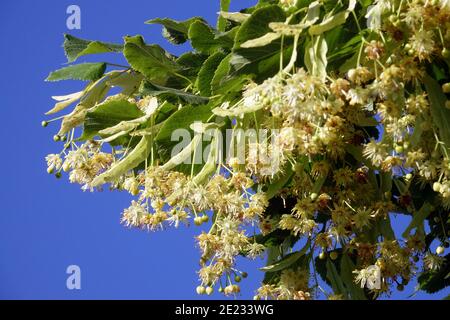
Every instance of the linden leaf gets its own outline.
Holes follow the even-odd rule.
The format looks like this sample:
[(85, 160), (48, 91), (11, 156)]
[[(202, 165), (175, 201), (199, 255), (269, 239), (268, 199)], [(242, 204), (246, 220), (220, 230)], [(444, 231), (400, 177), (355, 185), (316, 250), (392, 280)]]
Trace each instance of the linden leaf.
[(416, 212), (413, 214), (413, 218), (412, 220), (408, 226), (402, 234), (404, 238), (408, 237), (411, 230), (415, 228), (417, 228), (423, 225), (424, 221), (431, 213), (434, 209), (434, 208), (430, 203), (426, 202), (425, 202), (421, 208)]
[(162, 34), (168, 41), (174, 44), (181, 44), (187, 41), (188, 37), (188, 33), (190, 25), (196, 21), (205, 21), (200, 17), (195, 17), (182, 21), (177, 21), (172, 19), (166, 18), (158, 18), (146, 21), (145, 24), (159, 24), (163, 26), (163, 30)]
[(204, 22), (200, 21), (196, 21), (190, 25), (188, 36), (191, 42), (193, 48), (199, 52), (206, 54), (211, 54), (215, 52), (221, 48), (221, 42), (217, 39), (213, 29)]
[(260, 268), (261, 271), (268, 272), (274, 272), (282, 270), (287, 268), (296, 262), (302, 257), (303, 257), (308, 250), (310, 245), (310, 240), (309, 238), (307, 242), (305, 245), (300, 251), (291, 253), (285, 256), (285, 257), (278, 261), (270, 265)]
[(106, 69), (106, 63), (83, 63), (81, 64), (73, 65), (51, 72), (45, 81), (75, 80), (94, 81), (100, 78), (104, 73)]
[[(227, 22), (225, 18), (220, 14), (219, 15), (217, 22), (217, 30), (222, 32), (225, 31), (227, 24)], [(220, 8), (221, 12), (225, 12), (229, 10), (231, 0), (220, 0)]]
[(141, 73), (150, 80), (158, 82), (158, 84), (164, 84), (168, 77), (172, 75), (177, 75), (177, 73), (180, 69), (180, 67), (174, 60), (172, 56), (168, 54), (165, 50), (158, 45), (146, 45), (143, 38), (140, 36), (136, 36), (132, 37), (125, 37), (124, 56), (130, 64), (133, 69)]
[(123, 46), (118, 44), (109, 43), (97, 41), (93, 41), (81, 39), (68, 34), (64, 35), (65, 40), (63, 44), (64, 50), (69, 62), (73, 62), (82, 56), (92, 54), (96, 54), (112, 52), (120, 52), (123, 50)]
[(214, 75), (219, 65), (226, 55), (221, 52), (217, 52), (208, 57), (208, 59), (204, 63), (201, 68), (198, 74), (196, 85), (201, 94), (205, 96), (210, 96), (212, 93), (212, 88), (211, 88)]
[(354, 10), (356, 4), (356, 0), (352, 0), (349, 2), (349, 6), (347, 10), (343, 11), (331, 16), (326, 17), (320, 24), (314, 25), (309, 28), (309, 34), (313, 36), (322, 34), (323, 33), (327, 31), (331, 30), (344, 23), (348, 17), (350, 13)]
[(157, 96), (161, 95), (165, 97), (178, 97), (183, 101), (187, 103), (196, 105), (199, 104), (204, 104), (208, 102), (209, 98), (190, 93), (185, 91), (167, 87), (157, 85), (149, 81), (144, 81), (139, 91), (144, 95)]
[[(113, 127), (119, 124), (123, 121), (136, 119), (141, 117), (145, 114), (139, 109), (135, 103), (131, 103), (126, 99), (112, 99), (97, 105), (94, 109), (87, 112), (82, 136), (78, 139), (83, 140), (87, 140), (92, 138), (104, 129)], [(104, 135), (109, 133), (107, 132), (103, 132)], [(110, 135), (117, 132), (110, 132)]]

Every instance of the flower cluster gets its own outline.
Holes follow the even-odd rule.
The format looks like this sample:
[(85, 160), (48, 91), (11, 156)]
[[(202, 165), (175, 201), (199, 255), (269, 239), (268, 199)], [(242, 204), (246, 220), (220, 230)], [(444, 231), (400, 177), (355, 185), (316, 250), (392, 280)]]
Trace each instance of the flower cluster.
[[(46, 156), (49, 174), (70, 171), (69, 180), (91, 190), (108, 181), (112, 189), (126, 190), (135, 198), (123, 212), (121, 220), (125, 226), (153, 231), (192, 222), (197, 226), (210, 227), (195, 237), (201, 253), (198, 294), (213, 294), (214, 288), (228, 296), (240, 293), (239, 282), (248, 275), (235, 264), (239, 255), (252, 259), (269, 255), (268, 272), (254, 299), (312, 299), (323, 293), (330, 299), (371, 298), (390, 293), (394, 284), (400, 291), (420, 270), (418, 263), (422, 257), (424, 272), (437, 273), (447, 261), (442, 256), (448, 244), (450, 197), (450, 132), (447, 125), (450, 88), (449, 62), (450, 56), (450, 6), (447, 1), (374, 1), (371, 7), (362, 9), (368, 28), (363, 30), (356, 12), (364, 5), (351, 0), (347, 9), (341, 1), (319, 24), (321, 0), (297, 9), (304, 1), (279, 0), (276, 15), (288, 15), (286, 22), (276, 21), (271, 33), (234, 46), (236, 52), (280, 44), (279, 71), (261, 79), (252, 74), (224, 85), (228, 88), (240, 87), (233, 93), (211, 95), (206, 116), (199, 116), (206, 124), (187, 124), (195, 138), (177, 154), (167, 159), (167, 150), (174, 145), (167, 142), (167, 128), (178, 127), (170, 120), (196, 117), (183, 111), (204, 100), (208, 91), (198, 79), (182, 90), (159, 87), (136, 92), (137, 83), (116, 82), (127, 92), (97, 102), (75, 114), (64, 125), (91, 116), (83, 125), (88, 126), (98, 120), (90, 115), (112, 102), (126, 106), (130, 112), (123, 120), (98, 131), (99, 140), (89, 140), (81, 146), (76, 145), (73, 132), (67, 134), (63, 152)], [(336, 51), (321, 33), (329, 31), (329, 27), (343, 18), (356, 31), (343, 47)], [(316, 273), (326, 280), (330, 275), (353, 281), (354, 292), (328, 293), (320, 285)], [(204, 142), (197, 138), (211, 129), (213, 133), (207, 159), (199, 164), (190, 162)], [(411, 215), (412, 221), (398, 239), (390, 225), (397, 214)], [(222, 129), (232, 130), (229, 154), (218, 153)], [(227, 13), (227, 17), (237, 25), (248, 18), (248, 13)], [(162, 89), (171, 99), (144, 94)], [(434, 238), (443, 244), (432, 254), (430, 247)], [(244, 60), (233, 51), (231, 63)], [(288, 51), (292, 60), (285, 66), (284, 55)], [(113, 146), (110, 153), (105, 152), (107, 142)], [(426, 232), (425, 221), (429, 223), (432, 232)], [(297, 243), (303, 243), (303, 249), (295, 250)], [(86, 90), (94, 90), (100, 79)], [(270, 10), (275, 5), (256, 10)], [(332, 15), (339, 9), (339, 19)], [(209, 69), (214, 59), (207, 59)], [(235, 147), (245, 152), (235, 154)]]

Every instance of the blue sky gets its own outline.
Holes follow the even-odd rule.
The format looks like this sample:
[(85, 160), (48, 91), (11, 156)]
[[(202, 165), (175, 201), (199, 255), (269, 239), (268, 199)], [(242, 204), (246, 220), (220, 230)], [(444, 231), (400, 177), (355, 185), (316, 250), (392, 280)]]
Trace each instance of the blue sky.
[[(160, 27), (145, 25), (144, 21), (157, 17), (170, 17), (181, 20), (199, 14), (211, 22), (215, 21), (219, 1), (212, 0), (120, 1), (116, 0), (76, 1), (43, 1), (3, 0), (0, 5), (0, 32), (2, 43), (0, 54), (1, 68), (2, 116), (1, 135), (3, 139), (1, 160), (2, 176), (0, 222), (0, 298), (5, 299), (197, 299), (196, 291), (199, 250), (195, 247), (193, 237), (201, 231), (197, 227), (170, 229), (164, 232), (150, 233), (125, 229), (119, 222), (121, 210), (129, 205), (130, 197), (124, 193), (105, 191), (101, 193), (82, 192), (78, 185), (69, 184), (66, 177), (58, 180), (47, 174), (44, 159), (46, 154), (58, 151), (60, 147), (52, 141), (52, 136), (57, 130), (56, 126), (40, 127), (44, 112), (52, 106), (51, 96), (72, 93), (82, 88), (82, 83), (72, 81), (57, 83), (47, 83), (43, 81), (50, 71), (62, 67), (66, 60), (61, 47), (64, 32), (68, 32), (83, 38), (121, 43), (122, 35), (142, 34), (148, 42), (159, 43), (177, 55), (188, 48), (168, 45), (160, 35)], [(243, 281), (241, 298), (251, 298), (263, 274), (255, 269), (264, 261), (244, 262), (240, 264), (242, 270), (249, 272), (249, 278)], [(66, 27), (66, 9), (71, 3), (81, 7), (81, 30), (69, 31)], [(66, 285), (66, 267), (73, 264), (81, 267), (81, 290), (67, 290)], [(248, 0), (234, 0), (233, 6), (234, 11), (255, 2)], [(395, 298), (404, 298), (413, 292), (413, 283), (403, 293), (394, 295)], [(124, 62), (114, 55), (100, 57), (109, 62)], [(434, 296), (419, 294), (417, 298), (438, 298), (446, 295), (442, 293)], [(90, 56), (86, 61), (96, 60)]]

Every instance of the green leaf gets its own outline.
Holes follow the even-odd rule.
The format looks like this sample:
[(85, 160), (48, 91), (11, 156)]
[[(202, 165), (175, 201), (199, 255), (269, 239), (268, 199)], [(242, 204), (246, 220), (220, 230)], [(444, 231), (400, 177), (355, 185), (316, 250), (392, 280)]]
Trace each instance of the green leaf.
[(345, 23), (346, 20), (349, 14), (349, 12), (345, 11), (337, 13), (337, 14), (323, 20), (320, 24), (311, 26), (309, 29), (309, 34), (313, 36), (315, 35), (319, 35), (336, 27), (344, 23)]
[(408, 237), (411, 230), (420, 226), (423, 225), (424, 221), (431, 213), (434, 209), (434, 208), (430, 203), (426, 202), (425, 202), (421, 208), (416, 212), (413, 214), (413, 218), (409, 225), (408, 226), (402, 234), (404, 238)]
[[(330, 60), (344, 56), (348, 56), (350, 54), (355, 53), (355, 52), (358, 48), (360, 46), (362, 37), (358, 34), (350, 39), (345, 44), (340, 47), (338, 45), (334, 46), (333, 47), (331, 43), (329, 47), (333, 50), (331, 53), (329, 57)], [(327, 38), (328, 40), (328, 35), (327, 34)], [(329, 43), (328, 41), (326, 42)]]
[(326, 17), (320, 24), (314, 25), (309, 28), (309, 34), (313, 36), (318, 35), (319, 35), (325, 32), (333, 29), (344, 23), (348, 17), (351, 11), (353, 11), (356, 4), (356, 0), (350, 0), (349, 3), (349, 8), (334, 15)]
[(356, 52), (342, 64), (340, 65), (339, 69), (339, 73), (344, 74), (349, 70), (353, 68), (354, 68), (357, 63), (359, 54), (357, 53), (359, 52)]
[(211, 54), (220, 49), (221, 47), (221, 43), (216, 37), (213, 29), (204, 22), (200, 21), (196, 21), (190, 25), (188, 35), (190, 40), (193, 48), (199, 52), (206, 54)]
[(366, 116), (360, 113), (359, 112), (356, 116), (355, 122), (358, 126), (365, 127), (377, 126), (378, 125), (378, 121), (373, 117), (371, 116)]
[(51, 72), (45, 81), (73, 80), (94, 81), (102, 77), (106, 69), (106, 63), (83, 63), (79, 64), (70, 66)]
[(355, 265), (347, 254), (343, 254), (341, 259), (341, 263), (340, 272), (341, 278), (352, 300), (367, 300), (363, 289), (354, 282), (354, 276), (353, 272), (355, 269)]
[(307, 242), (305, 245), (300, 251), (291, 253), (285, 256), (285, 257), (278, 261), (274, 263), (264, 267), (263, 267), (259, 269), (265, 272), (274, 272), (282, 270), (287, 268), (296, 262), (303, 256), (304, 256), (307, 251), (309, 248), (310, 243), (310, 239), (309, 238)]
[(196, 78), (203, 64), (209, 56), (201, 54), (194, 52), (186, 52), (177, 58), (176, 61), (182, 68), (183, 69), (179, 72), (182, 74), (187, 77), (192, 78)]
[(251, 78), (249, 75), (245, 74), (237, 76), (237, 75), (230, 74), (231, 70), (231, 66), (230, 64), (233, 57), (232, 52), (222, 60), (214, 73), (214, 76), (211, 83), (212, 94), (216, 95), (221, 94), (229, 98), (227, 99), (232, 101), (233, 97), (229, 95), (238, 95), (240, 92), (244, 84)]
[(381, 235), (386, 239), (389, 240), (394, 240), (396, 239), (394, 231), (391, 224), (391, 220), (389, 216), (389, 214), (387, 217), (380, 220), (379, 219), (378, 226), (379, 230)]
[(314, 193), (320, 193), (321, 190), (323, 185), (325, 182), (328, 176), (327, 174), (324, 175), (319, 177), (315, 182), (312, 188), (311, 192)]
[(123, 46), (118, 44), (109, 43), (97, 41), (93, 41), (81, 39), (68, 34), (64, 35), (65, 40), (63, 46), (68, 62), (73, 62), (82, 56), (92, 54), (96, 54), (114, 52), (120, 52), (123, 50)]
[(214, 38), (220, 45), (224, 51), (228, 51), (231, 50), (234, 44), (234, 40), (237, 33), (240, 27), (236, 26), (231, 29), (227, 31), (223, 32), (220, 32), (216, 31), (215, 34)]
[(211, 85), (212, 93), (215, 94), (223, 93), (223, 83), (229, 74), (230, 70), (230, 61), (232, 57), (232, 54), (230, 53), (220, 62), (214, 73), (213, 80), (212, 78)]
[(155, 120), (155, 123), (159, 123), (165, 120), (178, 109), (176, 106), (166, 101), (165, 103), (164, 103), (158, 108), (157, 113)]
[[(225, 31), (227, 24), (227, 22), (225, 18), (221, 15), (219, 15), (217, 23), (217, 29), (222, 32)], [(223, 12), (227, 12), (229, 9), (231, 0), (220, 0), (220, 11)]]
[(291, 178), (294, 173), (291, 165), (288, 165), (284, 171), (283, 174), (278, 177), (273, 181), (270, 184), (267, 189), (265, 193), (267, 197), (267, 199), (271, 199), (272, 198), (280, 192), (281, 190)]
[(161, 144), (170, 143), (172, 133), (177, 129), (189, 129), (191, 124), (197, 121), (206, 122), (212, 114), (210, 105), (201, 105), (197, 106), (187, 105), (173, 113), (164, 123), (164, 124), (160, 131), (156, 137), (155, 140)]
[(205, 96), (209, 96), (212, 94), (211, 83), (214, 77), (215, 72), (217, 69), (220, 63), (226, 56), (223, 52), (217, 52), (213, 54), (205, 61), (198, 74), (196, 85), (201, 94)]
[(98, 105), (91, 111), (86, 114), (83, 133), (79, 140), (87, 140), (92, 138), (97, 135), (99, 131), (116, 125), (123, 121), (135, 119), (144, 115), (144, 113), (138, 108), (136, 104), (132, 103), (125, 99), (118, 100), (108, 100)]
[(393, 181), (396, 187), (399, 191), (401, 195), (403, 195), (407, 193), (409, 189), (407, 185), (401, 180), (397, 178), (394, 178)]
[(345, 287), (344, 283), (337, 270), (333, 262), (329, 259), (327, 259), (326, 264), (326, 269), (327, 271), (326, 276), (329, 281), (334, 292), (334, 293), (338, 295), (341, 294), (345, 297), (348, 297), (348, 293)]
[(448, 119), (450, 119), (450, 110), (445, 107), (447, 99), (440, 86), (437, 81), (432, 78), (428, 75), (423, 76), (423, 82), (427, 91), (430, 103), (430, 109), (433, 121), (439, 131), (439, 136), (441, 141), (445, 143), (446, 148), (450, 148), (450, 127), (448, 124)]
[(412, 147), (415, 147), (420, 143), (422, 135), (424, 131), (423, 125), (424, 121), (423, 117), (419, 116), (415, 118), (416, 119), (413, 132), (409, 140)]
[(144, 95), (157, 96), (161, 95), (165, 97), (176, 97), (187, 103), (196, 105), (197, 104), (204, 104), (209, 102), (209, 98), (197, 95), (180, 90), (157, 85), (148, 81), (144, 81), (139, 91)]
[(190, 25), (196, 21), (205, 21), (200, 17), (195, 17), (182, 21), (177, 21), (172, 19), (166, 18), (158, 18), (146, 21), (145, 24), (159, 24), (163, 26), (163, 30), (162, 33), (165, 38), (170, 42), (174, 44), (181, 44), (187, 41), (188, 37), (188, 33)]
[(353, 156), (354, 159), (360, 162), (364, 162), (364, 160), (362, 152), (362, 147), (356, 146), (351, 144), (347, 144), (345, 147), (345, 149), (349, 154)]
[(445, 261), (441, 267), (438, 271), (428, 271), (424, 272), (418, 277), (419, 289), (425, 291), (430, 294), (435, 293), (449, 286), (450, 286), (450, 277), (446, 276), (450, 273), (450, 254), (445, 255)]
[(142, 37), (140, 36), (136, 36), (132, 37), (125, 37), (124, 55), (128, 62), (129, 62), (133, 69), (143, 74), (146, 78), (159, 84), (164, 84), (167, 79), (172, 75), (178, 75), (177, 73), (180, 69), (180, 67), (168, 53), (164, 49), (157, 45), (146, 45)]
[(136, 146), (127, 156), (115, 164), (108, 170), (94, 179), (91, 184), (93, 187), (97, 187), (108, 182), (112, 182), (127, 172), (133, 169), (143, 162), (149, 156), (151, 148), (151, 144), (152, 140), (150, 136), (143, 136), (140, 141)]
[(327, 271), (326, 264), (326, 260), (324, 259), (320, 259), (319, 256), (316, 256), (314, 260), (315, 269), (320, 276), (321, 278), (327, 285), (331, 286), (331, 284), (329, 280), (326, 275)]
[(285, 39), (285, 43), (286, 45), (282, 53), (280, 50), (281, 44), (280, 40), (277, 40), (268, 45), (262, 47), (234, 49), (230, 60), (231, 74), (236, 76), (239, 75), (245, 75), (253, 77), (256, 82), (261, 82), (269, 77), (272, 77), (275, 73), (279, 71), (281, 54), (283, 54), (283, 61), (288, 61), (292, 55), (293, 47), (289, 39)]
[(381, 172), (379, 173), (380, 181), (380, 188), (379, 188), (381, 195), (383, 195), (387, 192), (390, 192), (392, 189), (392, 176), (391, 172)]
[(277, 5), (270, 5), (256, 10), (242, 25), (236, 34), (234, 50), (238, 48), (245, 42), (249, 40), (258, 38), (263, 36), (267, 33), (272, 31), (268, 24), (271, 22), (279, 22), (284, 21), (286, 17), (284, 11)]

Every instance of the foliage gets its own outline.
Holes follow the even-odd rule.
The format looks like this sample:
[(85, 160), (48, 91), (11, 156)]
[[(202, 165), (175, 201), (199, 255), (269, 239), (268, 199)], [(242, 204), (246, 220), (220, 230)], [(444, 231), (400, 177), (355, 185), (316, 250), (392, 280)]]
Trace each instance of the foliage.
[[(84, 40), (65, 34), (64, 48), (70, 64), (86, 54), (122, 53), (129, 65), (121, 67), (107, 62), (74, 64), (51, 73), (47, 80), (52, 81), (71, 79), (89, 82), (81, 92), (55, 98), (57, 104), (48, 114), (60, 112), (74, 104), (73, 110), (62, 117), (62, 124), (54, 139), (63, 143), (63, 151), (47, 156), (48, 173), (69, 172), (69, 181), (82, 184), (85, 191), (99, 189), (108, 182), (111, 189), (128, 190), (137, 199), (123, 212), (122, 221), (126, 226), (154, 230), (191, 222), (199, 226), (211, 221), (209, 232), (200, 232), (197, 239), (201, 254), (198, 293), (212, 294), (213, 287), (227, 295), (239, 293), (239, 281), (247, 275), (236, 264), (237, 255), (253, 258), (267, 255), (266, 277), (254, 297), (258, 299), (310, 299), (324, 295), (330, 299), (374, 299), (402, 288), (416, 276), (419, 282), (418, 289), (434, 293), (449, 285), (449, 254), (443, 255), (449, 244), (450, 174), (449, 148), (450, 144), (450, 47), (450, 4), (446, 1), (398, 0), (354, 1), (260, 0), (256, 5), (238, 12), (228, 12), (229, 1), (223, 1), (216, 28), (199, 17), (181, 21), (154, 18), (146, 23), (162, 25), (164, 37), (174, 44), (190, 42), (193, 50), (177, 57), (157, 45), (146, 43), (142, 36), (126, 36), (123, 45)], [(398, 214), (409, 216), (411, 221), (399, 236), (394, 233), (392, 224)], [(183, 145), (178, 141), (183, 133), (189, 138)], [(122, 88), (119, 94), (109, 93), (114, 86)], [(332, 290), (320, 286), (319, 276)], [(223, 139), (230, 132), (232, 140)]]

